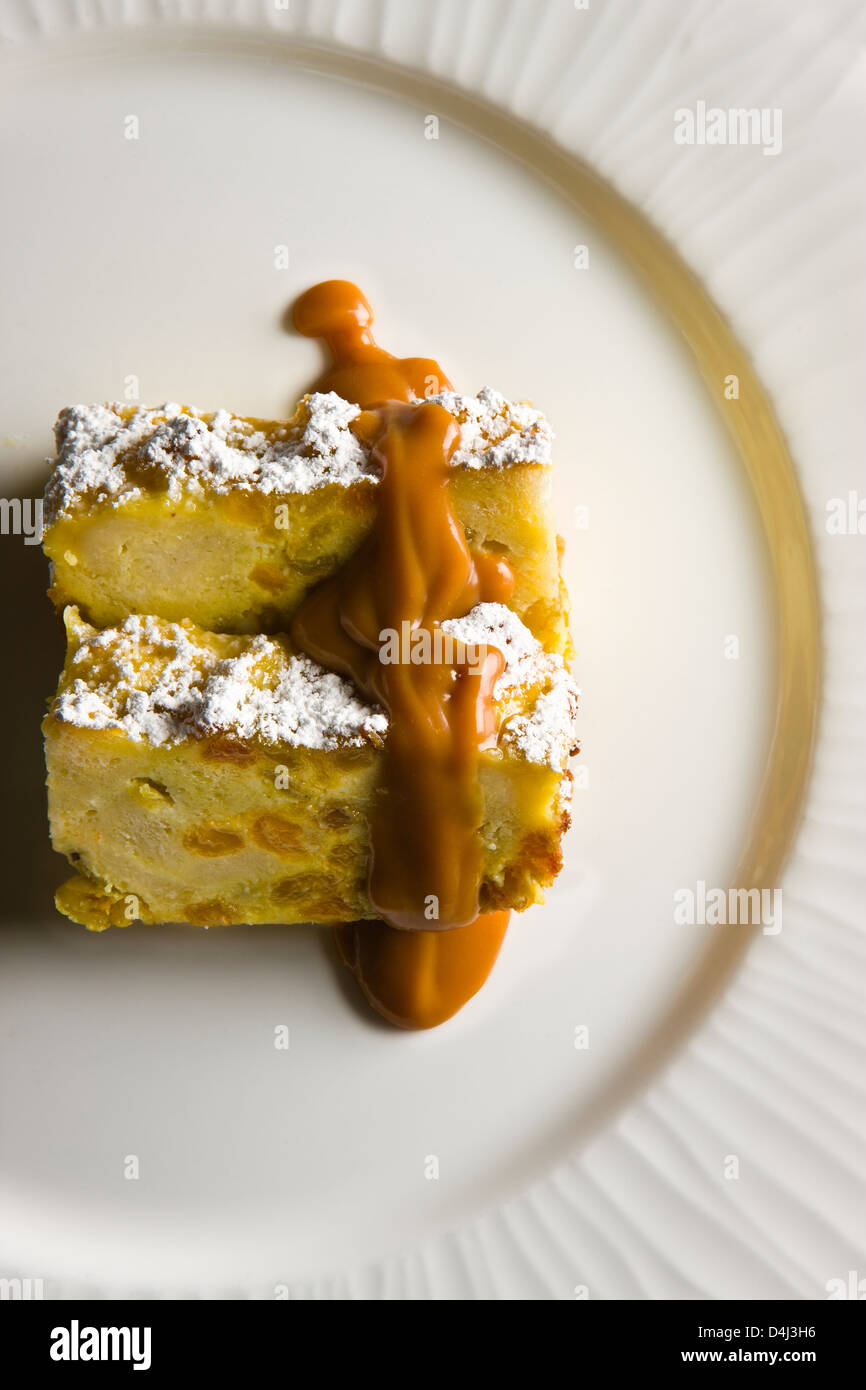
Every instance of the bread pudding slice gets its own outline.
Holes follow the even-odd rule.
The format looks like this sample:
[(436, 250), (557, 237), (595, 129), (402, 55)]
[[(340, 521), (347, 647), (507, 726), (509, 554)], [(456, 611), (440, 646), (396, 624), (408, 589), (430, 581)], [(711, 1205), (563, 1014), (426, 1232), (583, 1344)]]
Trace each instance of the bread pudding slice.
[[(76, 406), (64, 410), (56, 423), (57, 461), (45, 491), (45, 550), (53, 564), (52, 598), (59, 609), (72, 602), (99, 628), (119, 623), (130, 613), (149, 614), (175, 621), (190, 620), (211, 632), (282, 632), (307, 590), (342, 566), (372, 526), (379, 478), (370, 442), (377, 418), (331, 392), (306, 395), (288, 423), (239, 418), (223, 410), (210, 415), (176, 404), (149, 410), (118, 405)], [(567, 639), (551, 501), (550, 430), (542, 414), (486, 388), (475, 398), (448, 391), (432, 398), (452, 412), (462, 431), (450, 479), (454, 509), (472, 547), (506, 557), (518, 578), (512, 607), (548, 649), (563, 650)]]
[[(56, 894), (59, 911), (94, 930), (139, 920), (198, 924), (336, 922), (374, 916), (366, 893), (370, 813), (380, 782), (388, 724), (385, 711), (360, 699), (352, 685), (293, 650), (287, 638), (221, 634), (151, 616), (131, 615), (118, 627), (97, 631), (72, 607), (65, 612), (68, 645), (65, 667), (44, 725), (52, 841), (78, 871)], [(514, 613), (500, 604), (483, 604), (443, 628), (466, 643), (486, 643), (502, 650), (506, 665), (493, 693), (501, 725), (497, 747), (481, 755), (483, 873), (481, 909), (524, 908), (539, 899), (560, 868), (560, 838), (566, 826), (577, 690), (559, 655), (546, 651)]]

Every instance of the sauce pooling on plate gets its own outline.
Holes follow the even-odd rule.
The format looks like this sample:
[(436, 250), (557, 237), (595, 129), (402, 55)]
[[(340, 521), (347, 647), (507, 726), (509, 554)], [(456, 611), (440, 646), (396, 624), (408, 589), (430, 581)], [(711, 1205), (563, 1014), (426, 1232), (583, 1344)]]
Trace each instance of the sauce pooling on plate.
[[(363, 293), (352, 283), (333, 279), (314, 286), (295, 302), (294, 325), (301, 334), (323, 340), (333, 360), (313, 389), (338, 394), (363, 409), (354, 427), (370, 444), (381, 475), (376, 516), (368, 536), (344, 568), (306, 595), (292, 622), (292, 637), (300, 648), (324, 666), (351, 678), (368, 697), (383, 705), (389, 717), (381, 790), (371, 824), (370, 902), (382, 919), (358, 922), (338, 929), (339, 952), (373, 1006), (391, 1021), (407, 1027), (432, 1027), (452, 1016), (481, 987), (495, 961), (509, 919), (507, 911), (479, 915), (482, 804), (478, 773), (480, 753), (496, 745), (498, 726), (492, 691), (504, 663), (497, 648), (471, 649), (453, 638), (442, 643), (441, 623), (463, 616), (479, 602), (507, 602), (514, 589), (514, 575), (503, 558), (472, 550), (451, 505), (448, 482), (451, 456), (459, 438), (459, 427), (444, 406), (426, 399), (452, 387), (439, 365), (429, 358), (396, 358), (374, 343), (370, 328), (374, 315)], [(405, 624), (449, 658), (420, 664), (383, 659), (386, 632), (403, 633)]]

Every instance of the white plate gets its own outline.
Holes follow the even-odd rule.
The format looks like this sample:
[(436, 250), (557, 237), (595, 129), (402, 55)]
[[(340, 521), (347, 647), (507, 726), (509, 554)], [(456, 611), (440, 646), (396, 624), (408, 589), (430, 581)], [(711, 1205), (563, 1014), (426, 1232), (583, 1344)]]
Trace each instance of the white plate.
[[(674, 924), (675, 890), (732, 883), (769, 757), (777, 695), (777, 595), (753, 492), (690, 351), (601, 227), (525, 162), (524, 129), (469, 120), (444, 75), (559, 138), (642, 202), (706, 276), (775, 393), (818, 530), (825, 500), (858, 486), (847, 419), (820, 354), (850, 370), (863, 343), (851, 314), (854, 238), (813, 244), (802, 224), (857, 218), (845, 144), (852, 5), (774, 32), (743, 9), (734, 52), (708, 5), (400, 4), (183, 5), (29, 5), (3, 4), (4, 320), (0, 382), (5, 496), (34, 486), (60, 405), (122, 395), (133, 376), (145, 402), (175, 399), (262, 416), (283, 415), (317, 368), (315, 347), (282, 332), (280, 315), (297, 291), (327, 275), (356, 278), (373, 300), (384, 345), (438, 357), (462, 390), (489, 384), (542, 406), (556, 428), (557, 485), (583, 697), (583, 767), (563, 874), (545, 905), (516, 920), (489, 986), (455, 1021), (428, 1035), (397, 1035), (356, 1008), (314, 929), (142, 929), (92, 936), (60, 921), (50, 903), (63, 867), (44, 850), (37, 724), (59, 649), (36, 551), (3, 537), (4, 568), (13, 578), (14, 679), (4, 697), (15, 743), (4, 932), (0, 1274), (44, 1279), (47, 1293), (269, 1296), (285, 1285), (294, 1296), (537, 1297), (825, 1296), (826, 1282), (856, 1266), (855, 996), (858, 814), (844, 735), (859, 736), (845, 617), (864, 540), (816, 535), (825, 578), (827, 663), (840, 705), (829, 700), (808, 817), (786, 880), (781, 934)], [(787, 146), (777, 161), (754, 149), (683, 149), (672, 142), (673, 109), (695, 99), (776, 106), (783, 78)], [(797, 123), (815, 104), (840, 134), (825, 147)], [(742, 973), (713, 1014), (709, 1010), (748, 947)], [(290, 1051), (274, 1049), (277, 1025), (290, 1026)], [(816, 207), (799, 202), (811, 167)], [(574, 247), (586, 244), (590, 269), (575, 269)], [(128, 1154), (140, 1160), (138, 1181), (123, 1177)], [(289, 270), (274, 268), (277, 246), (288, 246)], [(797, 82), (785, 65), (809, 52)]]

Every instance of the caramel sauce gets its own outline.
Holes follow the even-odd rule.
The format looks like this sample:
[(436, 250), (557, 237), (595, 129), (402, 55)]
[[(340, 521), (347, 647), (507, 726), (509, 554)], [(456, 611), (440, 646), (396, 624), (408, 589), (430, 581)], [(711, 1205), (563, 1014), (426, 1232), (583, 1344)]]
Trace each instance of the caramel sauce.
[(334, 392), (362, 407), (355, 427), (370, 445), (381, 475), (376, 519), (366, 539), (342, 569), (308, 594), (292, 621), (292, 637), (299, 647), (326, 667), (351, 678), (363, 692), (389, 713), (382, 788), (371, 822), (370, 901), (383, 920), (355, 923), (339, 932), (340, 951), (370, 1001), (387, 1018), (406, 1027), (431, 1027), (453, 1015), (480, 987), (494, 963), (508, 921), (507, 912), (479, 916), (481, 796), (478, 777), (479, 752), (495, 746), (498, 729), (492, 693), (504, 659), (495, 647), (474, 652), (452, 639), (453, 659), (420, 663), (384, 660), (384, 634), (409, 631), (432, 641), (444, 621), (463, 616), (480, 601), (504, 602), (512, 595), (515, 577), (502, 557), (472, 552), (449, 499), (449, 462), (460, 432), (449, 411), (425, 398), (451, 387), (438, 362), (423, 358), (398, 359), (379, 347), (371, 336), (372, 309), (360, 289), (346, 281), (325, 281), (304, 293), (293, 308), (297, 331), (324, 341), (333, 360), (313, 389)]
[(508, 911), (485, 914), (468, 926), (439, 932), (397, 930), (384, 922), (370, 921), (351, 923), (337, 929), (337, 947), (344, 964), (352, 971), (369, 1003), (391, 1023), (408, 1028), (432, 1028), (452, 1017), (484, 984), (495, 962), (511, 915)]

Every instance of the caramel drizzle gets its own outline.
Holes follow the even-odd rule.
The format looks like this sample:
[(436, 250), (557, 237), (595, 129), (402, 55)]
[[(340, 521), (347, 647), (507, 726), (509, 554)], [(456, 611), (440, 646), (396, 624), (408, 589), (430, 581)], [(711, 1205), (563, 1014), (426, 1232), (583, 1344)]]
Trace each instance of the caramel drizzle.
[(479, 833), (482, 810), (477, 768), (480, 751), (495, 746), (498, 729), (492, 689), (504, 663), (500, 652), (490, 647), (471, 665), (464, 645), (456, 642), (454, 662), (390, 663), (380, 659), (384, 632), (426, 631), (431, 639), (443, 621), (464, 615), (479, 602), (506, 602), (513, 592), (514, 576), (503, 558), (471, 550), (449, 499), (449, 461), (460, 434), (455, 420), (442, 406), (424, 399), (451, 386), (438, 364), (429, 358), (395, 359), (372, 340), (370, 305), (357, 287), (346, 281), (325, 281), (306, 292), (294, 306), (294, 323), (299, 333), (324, 340), (333, 361), (313, 389), (335, 392), (363, 408), (355, 428), (368, 442), (381, 475), (376, 519), (364, 543), (343, 568), (307, 595), (291, 623), (293, 641), (321, 664), (351, 678), (366, 695), (383, 705), (389, 716), (382, 789), (371, 823), (370, 901), (384, 920), (355, 923), (339, 932), (340, 951), (372, 1003), (386, 1017), (405, 1026), (429, 1027), (453, 1015), (481, 986), (495, 960), (508, 920), (507, 912), (478, 916), (482, 866)]

